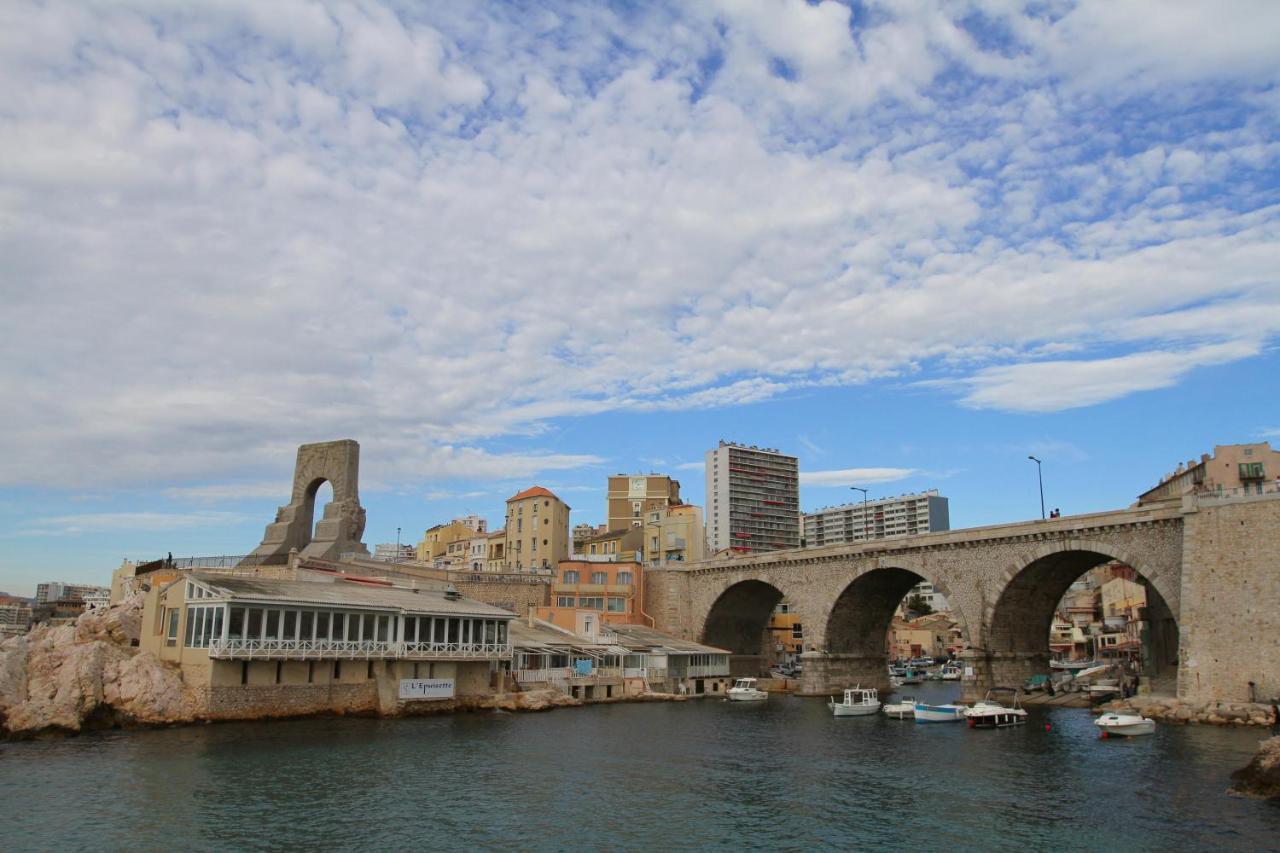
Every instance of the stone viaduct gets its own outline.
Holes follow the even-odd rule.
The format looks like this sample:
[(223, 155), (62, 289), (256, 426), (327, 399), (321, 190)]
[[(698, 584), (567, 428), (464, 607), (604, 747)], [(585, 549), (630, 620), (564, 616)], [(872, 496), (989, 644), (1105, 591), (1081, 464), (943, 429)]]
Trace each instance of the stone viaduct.
[(800, 693), (820, 696), (857, 683), (887, 687), (887, 631), (895, 607), (914, 584), (928, 580), (946, 597), (971, 649), (962, 654), (964, 698), (980, 697), (991, 685), (1019, 685), (1031, 674), (1048, 671), (1048, 636), (1055, 606), (1073, 581), (1093, 566), (1114, 560), (1133, 566), (1148, 589), (1148, 670), (1157, 685), (1191, 700), (1249, 701), (1251, 681), (1258, 699), (1280, 695), (1280, 494), (1211, 499), (1195, 496), (1124, 510), (922, 535), (909, 538), (712, 559), (681, 568), (649, 569), (646, 584), (646, 609), (662, 630), (732, 651), (735, 674), (754, 674), (768, 667), (773, 652), (766, 625), (777, 602), (785, 597), (800, 616), (805, 638)]

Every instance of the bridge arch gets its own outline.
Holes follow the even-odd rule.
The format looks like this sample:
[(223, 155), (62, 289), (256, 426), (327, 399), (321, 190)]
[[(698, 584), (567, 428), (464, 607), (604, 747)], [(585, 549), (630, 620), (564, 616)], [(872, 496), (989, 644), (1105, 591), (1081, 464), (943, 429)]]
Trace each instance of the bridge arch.
[(1021, 683), (1027, 676), (1049, 670), (1049, 637), (1056, 608), (1072, 584), (1092, 568), (1114, 561), (1131, 567), (1147, 592), (1147, 675), (1160, 679), (1174, 679), (1176, 672), (1179, 631), (1179, 566), (1166, 566), (1131, 552), (1119, 544), (1083, 539), (1047, 543), (1005, 571), (999, 597), (989, 605), (982, 621), (985, 627), (982, 645), (990, 659), (990, 678), (1002, 683)]
[(770, 618), (779, 601), (783, 599), (784, 591), (766, 580), (748, 579), (729, 584), (718, 596), (710, 607), (701, 632), (701, 643), (730, 651), (731, 674), (735, 676), (754, 676), (767, 672), (775, 656), (769, 633)]

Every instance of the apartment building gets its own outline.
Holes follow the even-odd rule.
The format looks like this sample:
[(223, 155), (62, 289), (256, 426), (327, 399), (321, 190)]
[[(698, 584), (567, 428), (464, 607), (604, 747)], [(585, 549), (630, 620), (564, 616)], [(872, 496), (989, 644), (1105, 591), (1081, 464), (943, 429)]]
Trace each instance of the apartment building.
[(705, 532), (701, 508), (690, 504), (682, 504), (646, 513), (644, 536), (643, 560), (646, 566), (657, 566), (666, 564), (695, 562), (704, 559), (706, 555)]
[(808, 547), (900, 537), (924, 533), (949, 530), (949, 501), (935, 489), (913, 494), (878, 498), (864, 503), (859, 501), (804, 514), (804, 540)]
[(590, 635), (593, 627), (606, 623), (630, 623), (643, 620), (643, 568), (638, 562), (599, 562), (568, 560), (559, 562), (551, 588), (551, 606), (537, 608), (535, 612), (539, 618), (565, 629)]
[(549, 490), (540, 486), (534, 486), (507, 499), (505, 565), (508, 572), (532, 571), (540, 573), (551, 573), (559, 562), (569, 558), (570, 537), (569, 518), (571, 508)]
[(798, 458), (773, 449), (742, 445), (721, 440), (716, 448), (706, 452), (705, 462), (707, 530), (707, 543), (712, 552), (728, 549), (738, 553), (755, 553), (800, 547), (800, 526)]
[(485, 520), (477, 516), (468, 516), (455, 519), (446, 524), (436, 525), (426, 530), (416, 549), (416, 555), (419, 562), (432, 563), (448, 554), (450, 546), (459, 541), (468, 541), (476, 535), (485, 533), (487, 525)]
[(1160, 483), (1139, 496), (1138, 505), (1179, 497), (1183, 494), (1194, 493), (1220, 497), (1259, 494), (1280, 490), (1280, 451), (1273, 450), (1267, 441), (1255, 444), (1215, 445), (1213, 455), (1202, 454), (1199, 461), (1190, 460), (1162, 478)]
[(612, 530), (643, 526), (645, 516), (651, 512), (680, 503), (680, 483), (667, 475), (651, 474), (628, 475), (620, 474), (608, 477), (606, 507), (607, 530)]
[(87, 597), (93, 597), (104, 593), (110, 595), (110, 588), (92, 585), (74, 584), (62, 582), (45, 582), (37, 585), (36, 594), (36, 605), (52, 604), (59, 601), (82, 601)]

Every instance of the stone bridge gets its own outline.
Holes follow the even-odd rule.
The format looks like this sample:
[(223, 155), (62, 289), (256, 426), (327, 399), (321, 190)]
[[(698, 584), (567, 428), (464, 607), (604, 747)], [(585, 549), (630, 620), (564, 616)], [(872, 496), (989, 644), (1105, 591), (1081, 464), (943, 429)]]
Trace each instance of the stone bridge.
[(908, 538), (719, 558), (682, 567), (647, 570), (646, 608), (661, 630), (731, 650), (736, 675), (764, 672), (774, 657), (767, 624), (777, 602), (785, 597), (799, 616), (805, 638), (800, 693), (822, 696), (855, 683), (887, 687), (887, 631), (895, 608), (914, 584), (926, 580), (945, 596), (970, 648), (962, 654), (964, 697), (974, 698), (993, 685), (1019, 685), (1031, 674), (1048, 671), (1050, 627), (1056, 605), (1073, 581), (1094, 566), (1115, 560), (1133, 567), (1148, 590), (1147, 672), (1158, 684), (1186, 699), (1248, 701), (1251, 688), (1259, 698), (1280, 695), (1280, 495), (1230, 498), (1186, 498), (1132, 509), (922, 535)]

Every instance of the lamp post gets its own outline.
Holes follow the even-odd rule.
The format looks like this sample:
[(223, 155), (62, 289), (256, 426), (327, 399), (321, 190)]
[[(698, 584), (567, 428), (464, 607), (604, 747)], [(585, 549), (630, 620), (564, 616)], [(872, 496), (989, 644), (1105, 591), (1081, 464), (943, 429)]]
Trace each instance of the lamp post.
[(395, 557), (395, 562), (401, 562), (401, 557), (400, 543), (401, 539), (401, 528), (397, 526), (397, 535)]
[(1042, 461), (1033, 455), (1029, 455), (1028, 459), (1035, 462), (1037, 465), (1040, 499), (1041, 515), (1043, 521), (1045, 518), (1045, 511), (1043, 485), (1042, 472)]
[(869, 541), (869, 523), (867, 503), (868, 497), (868, 491), (866, 488), (851, 486), (851, 490), (861, 491), (863, 494), (864, 516), (864, 541)]

